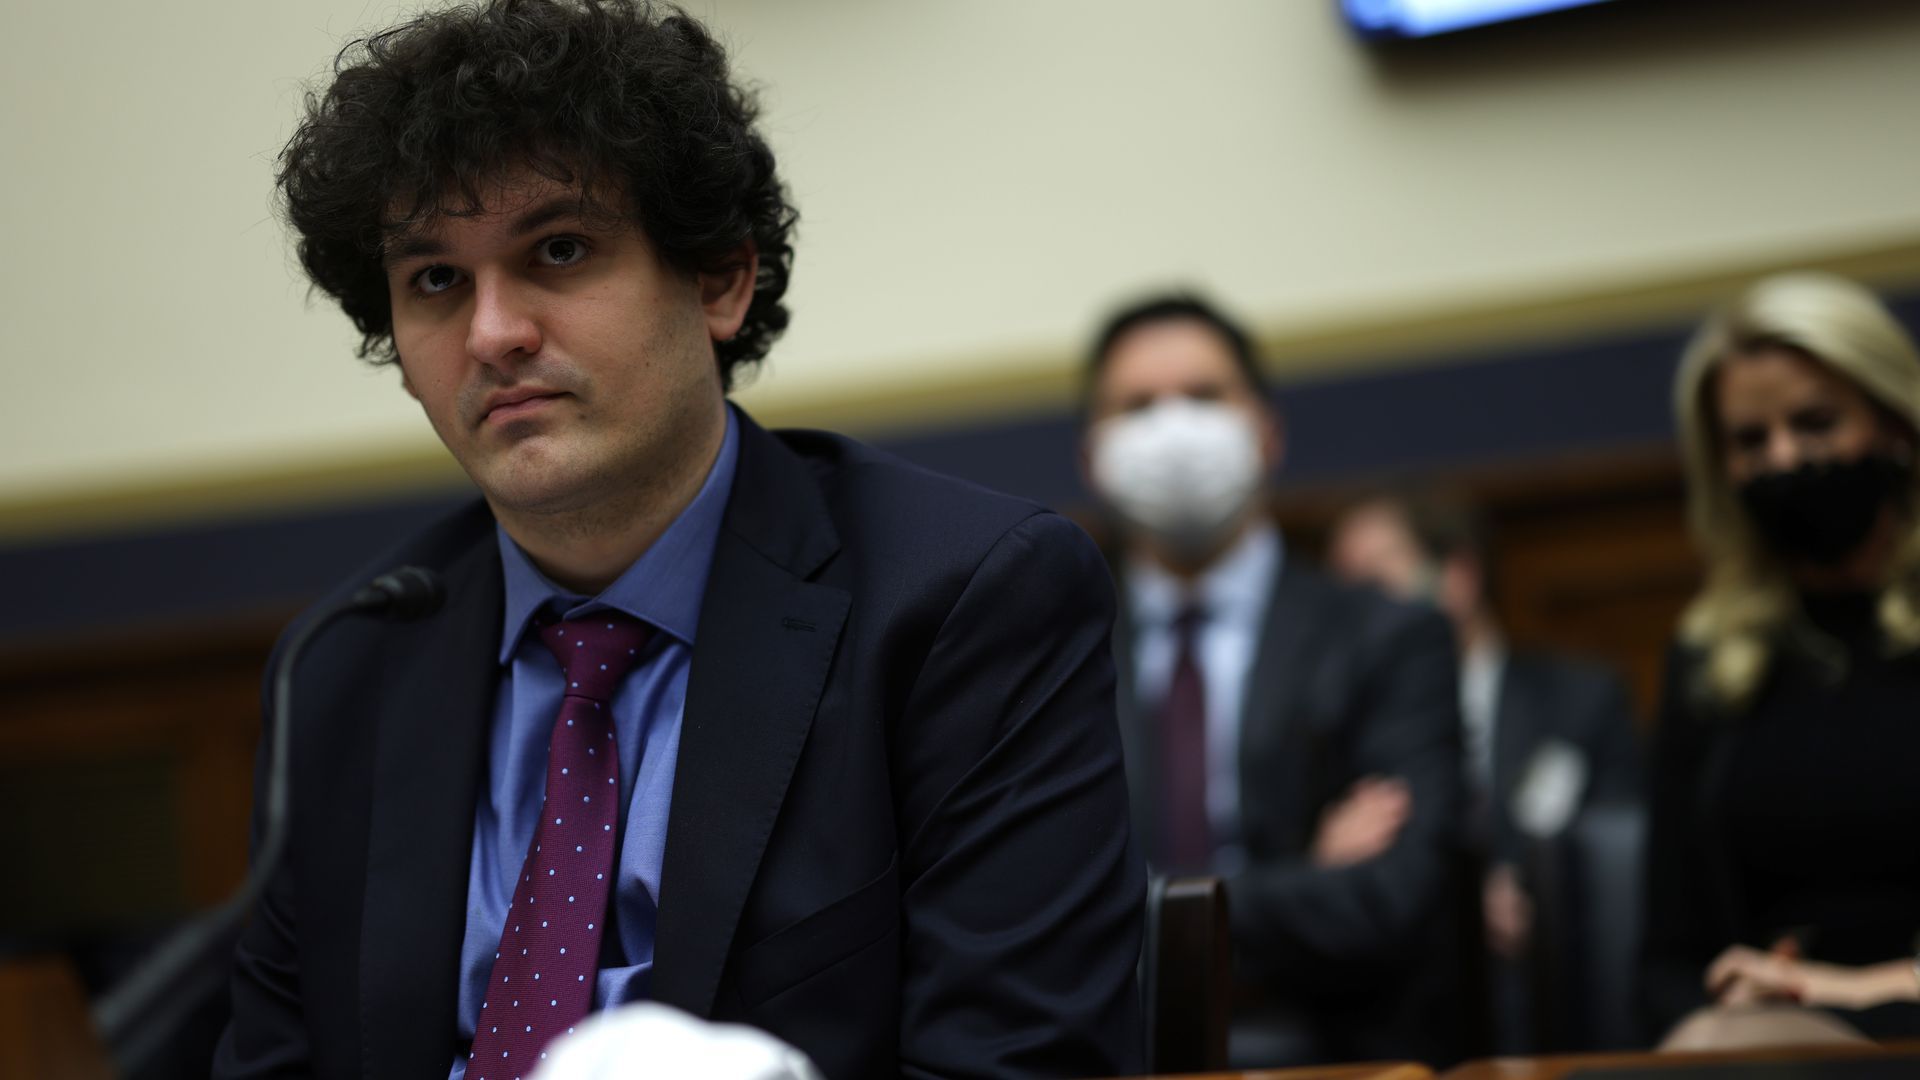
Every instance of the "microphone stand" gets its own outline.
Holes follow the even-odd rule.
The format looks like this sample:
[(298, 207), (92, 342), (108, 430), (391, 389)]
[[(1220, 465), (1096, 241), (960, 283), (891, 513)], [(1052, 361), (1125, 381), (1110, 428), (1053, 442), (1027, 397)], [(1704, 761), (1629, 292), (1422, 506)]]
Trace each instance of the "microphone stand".
[(383, 575), (304, 624), (288, 641), (273, 670), (264, 816), (260, 842), (247, 877), (227, 900), (178, 929), (131, 973), (100, 998), (91, 1010), (94, 1027), (116, 1068), (129, 1075), (142, 1066), (186, 1018), (228, 975), (228, 965), (208, 963), (209, 958), (231, 951), (247, 913), (284, 856), (289, 831), (292, 686), (295, 665), (309, 644), (325, 629), (347, 615), (378, 612), (400, 620), (416, 619), (438, 609), (444, 594), (437, 574), (409, 565)]

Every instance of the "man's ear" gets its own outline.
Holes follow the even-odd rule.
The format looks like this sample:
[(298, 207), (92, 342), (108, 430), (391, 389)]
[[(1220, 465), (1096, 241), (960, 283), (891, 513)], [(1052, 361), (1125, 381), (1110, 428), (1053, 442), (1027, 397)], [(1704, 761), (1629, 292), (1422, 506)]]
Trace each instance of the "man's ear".
[(1286, 431), (1284, 419), (1276, 407), (1268, 403), (1261, 411), (1260, 436), (1262, 457), (1269, 476), (1278, 471), (1285, 457), (1286, 447)]
[(745, 243), (716, 270), (700, 272), (695, 278), (711, 340), (718, 342), (731, 340), (739, 331), (752, 301), (757, 274), (757, 251), (752, 243)]
[(1442, 561), (1437, 600), (1441, 608), (1453, 618), (1463, 620), (1472, 616), (1479, 606), (1484, 595), (1484, 571), (1478, 557), (1462, 553), (1448, 558)]

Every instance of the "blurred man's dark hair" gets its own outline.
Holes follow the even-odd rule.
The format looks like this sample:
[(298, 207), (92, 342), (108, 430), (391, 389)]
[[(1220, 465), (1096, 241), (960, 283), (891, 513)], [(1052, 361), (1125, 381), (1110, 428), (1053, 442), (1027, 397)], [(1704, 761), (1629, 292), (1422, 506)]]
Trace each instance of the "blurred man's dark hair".
[(1465, 555), (1484, 568), (1488, 553), (1484, 525), (1479, 516), (1466, 505), (1442, 497), (1407, 491), (1400, 491), (1383, 495), (1380, 500), (1391, 504), (1398, 509), (1415, 543), (1435, 563)]
[(444, 215), (473, 215), (502, 182), (522, 170), (581, 188), (588, 210), (635, 223), (664, 264), (688, 275), (737, 267), (744, 246), (759, 256), (754, 296), (739, 334), (715, 345), (723, 381), (762, 358), (790, 318), (781, 301), (790, 279), (795, 212), (776, 175), (773, 153), (754, 127), (758, 109), (751, 95), (730, 81), (725, 52), (704, 27), (676, 7), (637, 0), (488, 0), (425, 15), (349, 45), (336, 57), (334, 80), (324, 94), (309, 94), (305, 117), (281, 155), (277, 179), (287, 218), (299, 235), (299, 259), (319, 289), (336, 299), (362, 334), (361, 355), (383, 364), (395, 361), (389, 293), (381, 256), (387, 243)]
[(1115, 343), (1127, 333), (1150, 324), (1180, 321), (1196, 322), (1209, 328), (1221, 338), (1238, 368), (1260, 400), (1271, 402), (1271, 394), (1261, 367), (1259, 355), (1250, 336), (1242, 326), (1204, 299), (1189, 293), (1171, 293), (1144, 298), (1119, 309), (1110, 315), (1097, 335), (1084, 367), (1081, 391), (1081, 415), (1083, 422), (1090, 413), (1094, 391)]

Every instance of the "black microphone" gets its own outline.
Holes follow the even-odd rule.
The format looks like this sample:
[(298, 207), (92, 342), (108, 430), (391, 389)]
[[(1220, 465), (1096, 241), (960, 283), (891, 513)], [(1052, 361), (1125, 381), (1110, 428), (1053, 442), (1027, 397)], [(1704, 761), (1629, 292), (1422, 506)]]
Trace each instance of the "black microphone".
[(342, 601), (319, 612), (290, 636), (273, 669), (267, 774), (261, 795), (264, 805), (264, 821), (254, 862), (241, 886), (225, 902), (171, 934), (141, 965), (100, 998), (91, 1011), (94, 1026), (113, 1063), (123, 1076), (137, 1071), (197, 1006), (225, 981), (229, 967), (225, 954), (231, 953), (246, 913), (282, 859), (287, 842), (291, 782), (289, 748), (293, 672), (300, 657), (320, 632), (345, 616), (376, 613), (398, 621), (416, 620), (439, 609), (446, 593), (438, 573), (416, 566), (402, 566), (377, 577)]
[(354, 609), (369, 612), (381, 612), (397, 620), (407, 621), (423, 617), (437, 610), (444, 600), (444, 588), (438, 574), (418, 566), (403, 566), (377, 577), (354, 593), (349, 603)]

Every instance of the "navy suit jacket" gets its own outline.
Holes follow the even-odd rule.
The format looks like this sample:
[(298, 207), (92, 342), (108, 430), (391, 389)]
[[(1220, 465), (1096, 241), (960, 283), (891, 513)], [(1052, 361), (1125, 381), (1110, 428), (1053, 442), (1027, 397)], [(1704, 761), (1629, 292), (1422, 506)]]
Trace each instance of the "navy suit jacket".
[(1589, 770), (1577, 813), (1596, 807), (1639, 804), (1644, 797), (1642, 758), (1627, 689), (1619, 677), (1604, 667), (1549, 653), (1518, 651), (1509, 653), (1501, 681), (1496, 712), (1493, 760), (1490, 857), (1521, 865), (1527, 861), (1529, 842), (1513, 819), (1512, 806), (1533, 755), (1549, 740), (1562, 741), (1580, 752)]
[[(1240, 815), (1246, 867), (1227, 881), (1237, 972), (1259, 1006), (1293, 1015), (1312, 1041), (1304, 1056), (1320, 1061), (1405, 1058), (1441, 1064), (1456, 1059), (1461, 1046), (1460, 900), (1464, 862), (1456, 840), (1460, 794), (1457, 665), (1450, 630), (1438, 612), (1392, 601), (1368, 589), (1338, 583), (1289, 555), (1275, 582), (1243, 698), (1239, 753)], [(1390, 849), (1373, 860), (1333, 870), (1313, 866), (1309, 856), (1319, 821), (1356, 781), (1368, 775), (1399, 777), (1412, 789), (1412, 814)], [(1150, 838), (1162, 819), (1156, 709), (1133, 694), (1132, 629), (1124, 621), (1120, 635), (1122, 729), (1129, 753), (1135, 833)]]
[[(767, 433), (743, 417), (738, 472), (717, 542), (689, 679), (659, 902), (652, 998), (699, 1016), (760, 1026), (808, 1053), (828, 1076), (1109, 1075), (1143, 1071), (1135, 969), (1143, 914), (1144, 868), (1131, 842), (1109, 646), (1113, 593), (1101, 556), (1076, 526), (1035, 506), (922, 471), (851, 441), (818, 432)], [(439, 613), (409, 624), (356, 616), (321, 635), (300, 666), (294, 698), (292, 832), (287, 856), (257, 906), (238, 952), (231, 1025), (218, 1052), (216, 1076), (439, 1077), (455, 1057), (457, 984), (475, 800), (484, 792), (486, 732), (496, 685), (502, 586), (492, 515), (477, 503), (405, 542), (371, 571), (411, 562), (443, 574), (450, 599)]]

